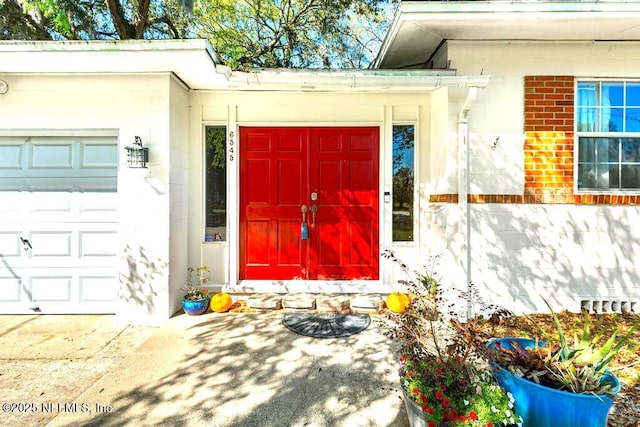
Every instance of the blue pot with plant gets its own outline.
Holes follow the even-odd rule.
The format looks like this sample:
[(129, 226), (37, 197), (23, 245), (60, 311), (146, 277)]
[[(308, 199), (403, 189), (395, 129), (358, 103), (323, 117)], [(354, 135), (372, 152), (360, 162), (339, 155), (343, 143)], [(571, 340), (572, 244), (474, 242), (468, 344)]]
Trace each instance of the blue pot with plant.
[(208, 266), (202, 266), (197, 268), (189, 267), (188, 270), (188, 276), (185, 287), (186, 292), (183, 298), (182, 305), (184, 312), (189, 315), (199, 315), (204, 313), (208, 310), (210, 302), (210, 291), (202, 286), (208, 281)]
[(616, 332), (603, 344), (599, 345), (601, 334), (592, 335), (588, 312), (584, 314), (584, 324), (581, 337), (575, 336), (572, 344), (568, 342), (558, 318), (546, 301), (551, 312), (559, 340), (546, 336), (544, 341), (528, 338), (507, 337), (492, 339), (487, 345), (491, 354), (490, 358), (496, 380), (506, 390), (514, 396), (516, 412), (523, 418), (523, 427), (553, 426), (558, 427), (606, 427), (610, 410), (615, 396), (620, 390), (620, 383), (617, 377), (608, 370), (609, 363), (626, 344), (637, 326), (637, 321), (624, 337), (618, 340)]
[[(614, 396), (620, 391), (620, 382), (613, 374), (606, 372), (598, 379), (604, 393), (594, 394), (587, 392), (582, 393), (554, 388), (551, 384), (545, 385), (537, 383), (533, 380), (517, 374), (524, 372), (516, 368), (514, 373), (507, 368), (494, 364), (494, 375), (498, 383), (507, 391), (513, 395), (515, 411), (523, 418), (523, 427), (545, 426), (566, 427), (606, 427), (609, 413), (613, 404)], [(547, 347), (545, 343), (537, 342), (533, 339), (507, 337), (490, 340), (488, 347), (499, 351), (513, 351), (522, 352), (540, 350)], [(539, 371), (529, 375), (541, 375)]]

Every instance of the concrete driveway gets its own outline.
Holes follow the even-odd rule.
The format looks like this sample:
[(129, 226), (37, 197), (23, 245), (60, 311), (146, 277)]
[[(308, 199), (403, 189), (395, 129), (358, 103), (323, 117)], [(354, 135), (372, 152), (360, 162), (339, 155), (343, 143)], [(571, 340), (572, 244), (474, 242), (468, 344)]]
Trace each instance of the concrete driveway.
[(241, 314), (237, 313), (221, 314), (210, 313), (200, 316), (177, 315), (160, 328), (118, 325), (112, 316), (0, 316), (0, 399), (3, 404), (2, 425), (30, 426), (35, 425), (65, 426), (74, 425), (126, 426), (130, 425), (207, 426), (407, 426), (408, 422), (399, 397), (397, 367), (390, 349), (390, 341), (383, 335), (375, 316), (370, 328), (356, 335), (338, 339), (314, 339), (293, 334), (282, 325), (280, 313)]

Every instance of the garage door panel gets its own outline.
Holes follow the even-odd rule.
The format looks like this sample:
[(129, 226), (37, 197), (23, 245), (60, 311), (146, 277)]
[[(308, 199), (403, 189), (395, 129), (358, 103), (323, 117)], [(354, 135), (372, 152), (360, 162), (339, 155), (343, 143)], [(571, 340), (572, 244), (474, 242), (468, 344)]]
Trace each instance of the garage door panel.
[(118, 296), (118, 291), (117, 286), (114, 286), (117, 280), (115, 276), (100, 277), (92, 276), (84, 276), (79, 278), (80, 282), (80, 292), (79, 297), (81, 302), (107, 302), (116, 300)]
[(31, 294), (31, 299), (34, 303), (43, 302), (72, 302), (72, 288), (73, 276), (42, 275), (42, 276), (35, 275), (30, 276), (30, 283), (29, 290)]
[(79, 234), (80, 241), (79, 248), (80, 248), (79, 253), (80, 257), (115, 256), (117, 255), (117, 236), (115, 231), (95, 232), (97, 231), (81, 231)]
[(72, 212), (72, 199), (65, 194), (46, 193), (44, 194), (39, 194), (37, 198), (34, 199), (31, 205), (33, 213), (58, 213), (67, 214)]
[(107, 182), (102, 178), (94, 178), (74, 179), (65, 176), (61, 177), (50, 177), (10, 178), (1, 178), (0, 191), (5, 191), (16, 190), (34, 192), (95, 192), (106, 193), (113, 192), (115, 188), (116, 182), (115, 178)]
[(113, 148), (113, 144), (106, 144), (94, 143), (92, 144), (82, 143), (81, 148), (80, 168), (107, 168), (111, 169), (117, 167), (117, 152)]
[(21, 295), (21, 279), (10, 275), (10, 272), (4, 272), (0, 271), (0, 303), (7, 302), (14, 303), (20, 301)]
[(117, 193), (105, 194), (95, 194), (87, 193), (82, 195), (83, 196), (80, 201), (79, 210), (83, 217), (83, 218), (87, 218), (83, 215), (89, 214), (93, 215), (106, 214), (112, 219), (117, 212)]
[(20, 232), (16, 231), (11, 231), (7, 232), (0, 232), (0, 257), (4, 258), (9, 257), (21, 257), (21, 249), (22, 247), (20, 239)]
[(61, 232), (49, 232), (33, 231), (31, 234), (32, 254), (34, 258), (43, 257), (50, 257), (54, 256), (61, 257), (68, 257), (72, 256), (71, 238), (72, 238), (73, 231)]
[(24, 206), (25, 194), (23, 193), (10, 191), (2, 191), (4, 180), (0, 178), (0, 214), (3, 219), (8, 220), (18, 213), (24, 211)]
[(118, 149), (114, 138), (104, 137), (43, 137), (18, 139), (4, 137), (0, 139), (0, 154), (4, 154), (0, 166), (0, 191), (98, 191), (103, 192), (116, 191), (117, 179)]
[(16, 144), (14, 145), (0, 145), (0, 170), (13, 169), (22, 169), (23, 150), (23, 146), (20, 144)]
[[(0, 137), (0, 245), (0, 313), (114, 313), (117, 304), (118, 280), (117, 272), (118, 258), (118, 196), (116, 189), (118, 159), (117, 140), (113, 137), (61, 137)], [(31, 248), (21, 242), (21, 238), (29, 241)]]
[(72, 169), (73, 167), (72, 161), (73, 147), (72, 143), (66, 144), (39, 144), (35, 143), (30, 147), (32, 148), (29, 165), (29, 170), (35, 171), (39, 169)]
[[(29, 223), (40, 223), (54, 226), (59, 223), (108, 223), (115, 224), (117, 220), (118, 204), (117, 193), (69, 193), (47, 192), (0, 192), (0, 218), (4, 224), (18, 223), (23, 225), (28, 216)], [(112, 230), (115, 225), (111, 225)]]

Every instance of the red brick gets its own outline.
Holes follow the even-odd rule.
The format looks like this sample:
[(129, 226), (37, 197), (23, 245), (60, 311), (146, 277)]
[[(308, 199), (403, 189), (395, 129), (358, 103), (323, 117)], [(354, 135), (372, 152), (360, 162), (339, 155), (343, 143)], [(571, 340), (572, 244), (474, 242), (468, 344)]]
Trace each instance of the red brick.
[(536, 106), (552, 106), (556, 105), (555, 102), (556, 101), (550, 100), (540, 99), (536, 99)]

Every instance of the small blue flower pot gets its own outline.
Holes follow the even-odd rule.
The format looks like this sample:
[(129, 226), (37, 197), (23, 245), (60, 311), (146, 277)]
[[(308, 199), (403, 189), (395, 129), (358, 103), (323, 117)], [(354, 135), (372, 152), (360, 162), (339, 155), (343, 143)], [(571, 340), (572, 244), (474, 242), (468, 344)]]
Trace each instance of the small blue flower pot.
[(204, 313), (209, 309), (210, 298), (202, 298), (204, 299), (194, 300), (183, 299), (182, 305), (184, 312), (188, 315), (199, 315)]
[[(494, 365), (494, 375), (497, 381), (503, 388), (514, 396), (516, 413), (523, 418), (523, 427), (538, 427), (543, 426), (566, 427), (606, 427), (609, 413), (613, 403), (612, 395), (598, 395), (580, 394), (558, 390), (537, 384), (513, 374), (500, 366)], [(488, 348), (496, 349), (496, 343), (506, 349), (513, 349), (511, 342), (515, 342), (524, 348), (533, 348), (535, 344), (535, 339), (507, 337), (489, 340)], [(607, 373), (604, 379), (614, 385), (613, 395), (617, 394), (620, 389), (620, 382), (613, 374)]]

